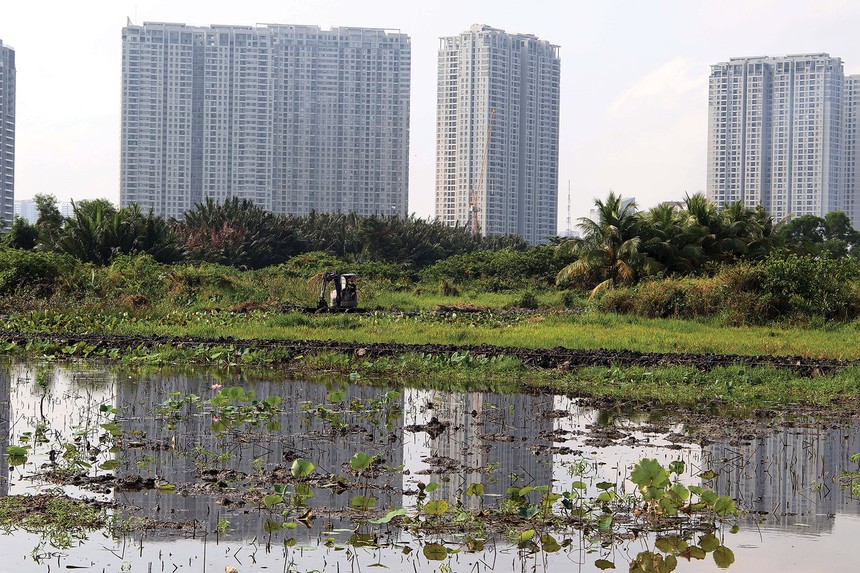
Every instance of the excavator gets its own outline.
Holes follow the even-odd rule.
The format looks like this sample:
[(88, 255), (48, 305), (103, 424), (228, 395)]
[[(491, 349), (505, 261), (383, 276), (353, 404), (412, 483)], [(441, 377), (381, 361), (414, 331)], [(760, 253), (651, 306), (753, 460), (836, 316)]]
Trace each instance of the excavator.
[[(357, 308), (358, 302), (357, 288), (355, 280), (357, 276), (353, 273), (346, 273), (330, 272), (326, 271), (323, 276), (317, 308), (319, 310), (327, 309), (336, 311), (341, 310), (347, 311)], [(326, 301), (325, 295), (326, 287), (329, 282), (333, 283), (334, 289), (330, 291), (328, 301)]]

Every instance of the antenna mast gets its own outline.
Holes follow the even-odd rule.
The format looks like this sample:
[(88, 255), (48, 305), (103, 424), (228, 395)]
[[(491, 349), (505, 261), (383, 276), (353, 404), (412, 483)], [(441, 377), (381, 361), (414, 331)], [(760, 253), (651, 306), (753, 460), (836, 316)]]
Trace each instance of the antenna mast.
[(572, 232), (571, 225), (571, 200), (570, 179), (568, 182), (567, 208), (567, 213), (566, 226), (567, 224), (566, 233), (566, 237), (570, 237)]

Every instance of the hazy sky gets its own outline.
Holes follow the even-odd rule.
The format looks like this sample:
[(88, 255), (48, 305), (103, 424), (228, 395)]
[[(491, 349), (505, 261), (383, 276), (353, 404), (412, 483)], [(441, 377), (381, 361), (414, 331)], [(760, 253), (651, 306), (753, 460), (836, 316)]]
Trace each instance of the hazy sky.
[(685, 192), (705, 191), (708, 66), (732, 57), (826, 52), (843, 60), (846, 74), (860, 72), (860, 2), (849, 0), (647, 0), (517, 0), (346, 0), (114, 0), (44, 1), (4, 0), (0, 10), (0, 39), (16, 50), (17, 72), (16, 200), (50, 192), (62, 200), (104, 197), (118, 203), (120, 120), (121, 33), (127, 17), (139, 25), (145, 21), (179, 22), (191, 25), (272, 23), (393, 28), (412, 36), (412, 77), (409, 210), (422, 217), (433, 216), (435, 144), (436, 64), (439, 37), (459, 34), (478, 22), (513, 32), (533, 34), (561, 47), (561, 93), (559, 230), (566, 228), (568, 180), (572, 191), (572, 219), (587, 215), (595, 197), (605, 197), (610, 190), (636, 198), (641, 208), (683, 197)]

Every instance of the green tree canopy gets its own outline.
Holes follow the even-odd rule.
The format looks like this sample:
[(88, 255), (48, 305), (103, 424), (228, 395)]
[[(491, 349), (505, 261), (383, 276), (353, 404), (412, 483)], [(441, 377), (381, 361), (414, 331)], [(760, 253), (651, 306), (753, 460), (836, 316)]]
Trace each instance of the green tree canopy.
[(34, 249), (38, 242), (39, 236), (38, 228), (34, 225), (30, 224), (20, 216), (15, 216), (9, 231), (3, 238), (2, 243), (11, 248), (29, 250)]
[(38, 214), (36, 225), (39, 232), (39, 242), (44, 245), (49, 249), (53, 247), (63, 227), (64, 219), (58, 208), (58, 203), (56, 197), (52, 195), (40, 194), (34, 195), (34, 201)]
[(596, 200), (597, 219), (580, 218), (578, 227), (582, 230), (583, 237), (562, 243), (558, 248), (577, 257), (577, 260), (563, 268), (557, 275), (557, 284), (566, 284), (578, 282), (582, 284), (597, 283), (591, 292), (593, 296), (605, 289), (622, 284), (632, 284), (643, 274), (657, 271), (661, 265), (641, 250), (640, 219), (636, 211), (635, 201), (624, 201), (620, 195), (610, 192), (606, 201)]
[(659, 205), (644, 213), (636, 211), (635, 202), (624, 202), (618, 194), (610, 193), (606, 201), (596, 200), (597, 220), (579, 219), (582, 238), (563, 242), (558, 247), (560, 251), (572, 254), (577, 260), (560, 271), (556, 280), (558, 285), (576, 284), (593, 287), (592, 296), (604, 289), (623, 284), (631, 284), (646, 276), (657, 274), (683, 275), (714, 271), (720, 264), (748, 260), (763, 260), (778, 243), (773, 221), (761, 207), (751, 209), (737, 202), (719, 208), (702, 194), (686, 195), (683, 208), (668, 204)]

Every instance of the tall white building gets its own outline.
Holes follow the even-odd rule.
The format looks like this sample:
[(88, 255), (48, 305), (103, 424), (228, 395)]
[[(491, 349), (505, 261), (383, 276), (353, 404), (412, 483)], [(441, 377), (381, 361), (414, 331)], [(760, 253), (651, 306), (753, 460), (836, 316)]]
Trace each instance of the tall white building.
[(845, 119), (846, 84), (841, 60), (825, 54), (805, 54), (774, 58), (766, 57), (737, 58), (711, 66), (709, 93), (709, 128), (707, 197), (718, 204), (742, 201), (748, 208), (762, 204), (775, 219), (809, 214), (820, 216), (835, 210), (846, 210), (851, 192), (847, 184), (850, 177), (846, 170), (846, 152), (848, 141)]
[(844, 114), (845, 128), (844, 132), (845, 138), (845, 158), (843, 167), (844, 179), (844, 202), (843, 209), (850, 219), (854, 229), (860, 229), (860, 174), (858, 170), (860, 166), (860, 145), (858, 145), (858, 136), (860, 136), (860, 75), (846, 76), (846, 84), (844, 96), (845, 105)]
[(123, 28), (121, 185), (120, 206), (136, 203), (163, 216), (178, 217), (208, 196), (219, 201), (232, 197), (246, 198), (275, 213), (348, 212), (407, 216), (408, 156), (411, 48), (408, 35), (379, 29), (337, 28), (327, 31), (314, 26), (267, 25), (251, 27), (229, 26), (193, 27), (182, 24), (149, 23)]
[(15, 53), (13, 49), (7, 46), (0, 40), (0, 224), (0, 228), (11, 225), (14, 212), (14, 179), (15, 145), (16, 69), (15, 62)]
[(449, 225), (472, 226), (472, 217), (476, 215), (478, 231), (484, 235), (519, 234), (533, 245), (557, 234), (560, 65), (558, 47), (531, 35), (511, 34), (483, 25), (476, 25), (458, 36), (441, 38), (438, 56), (438, 96), (436, 186), (436, 218)]

